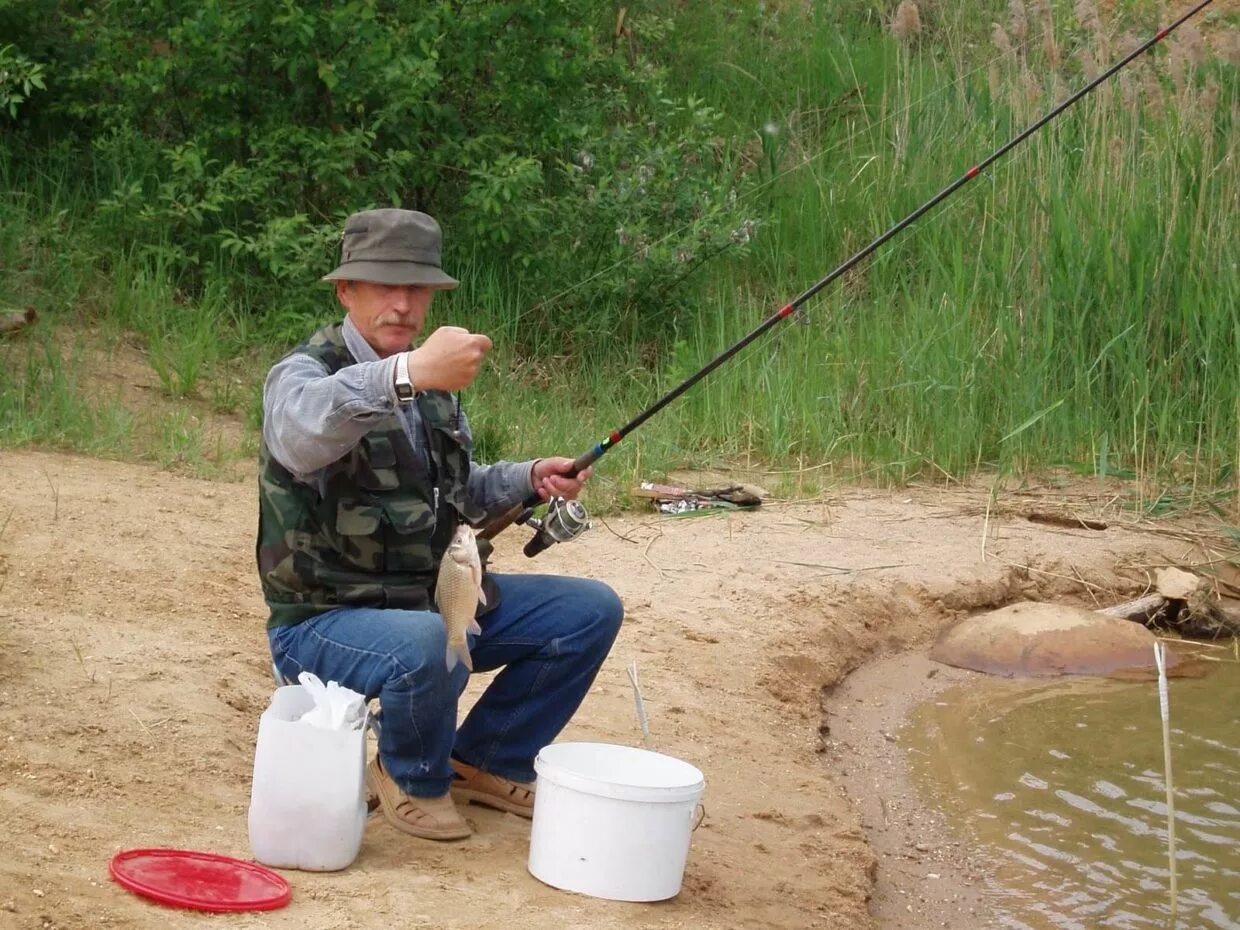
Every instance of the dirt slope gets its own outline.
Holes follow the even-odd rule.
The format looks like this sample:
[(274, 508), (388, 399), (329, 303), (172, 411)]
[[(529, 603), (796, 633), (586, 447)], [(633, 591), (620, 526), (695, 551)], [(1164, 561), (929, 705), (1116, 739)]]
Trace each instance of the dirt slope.
[[(1140, 562), (1151, 538), (1125, 530), (1067, 530), (986, 512), (984, 493), (847, 491), (830, 501), (772, 504), (756, 512), (689, 520), (643, 515), (617, 519), (530, 562), (518, 552), (526, 534), (513, 530), (499, 537), (498, 570), (571, 572), (606, 579), (625, 599), (628, 618), (617, 645), (579, 716), (563, 736), (635, 744), (640, 741), (625, 666), (638, 661), (656, 747), (699, 766), (705, 772), (707, 820), (694, 837), (683, 893), (658, 905), (619, 904), (565, 894), (541, 885), (525, 871), (529, 824), (509, 815), (469, 807), (475, 838), (452, 846), (413, 840), (372, 817), (358, 862), (341, 874), (288, 873), (294, 900), (284, 911), (218, 918), (237, 928), (509, 927), (524, 928), (847, 928), (868, 926), (876, 859), (837, 775), (848, 762), (820, 735), (822, 691), (869, 656), (923, 643), (952, 619), (974, 609), (1066, 591), (1128, 592), (1114, 568)], [(188, 479), (144, 467), (51, 454), (0, 452), (0, 831), (9, 847), (0, 860), (0, 927), (20, 930), (202, 926), (202, 917), (150, 905), (109, 882), (106, 862), (117, 849), (146, 846), (198, 848), (247, 857), (246, 815), (256, 723), (272, 689), (252, 554), (255, 519), (253, 486)]]

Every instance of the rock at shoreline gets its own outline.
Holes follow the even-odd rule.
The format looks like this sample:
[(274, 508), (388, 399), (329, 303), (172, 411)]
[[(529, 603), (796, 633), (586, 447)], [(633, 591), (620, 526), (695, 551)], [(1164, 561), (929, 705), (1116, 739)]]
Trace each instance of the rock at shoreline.
[[(1108, 675), (1153, 670), (1155, 636), (1140, 624), (1080, 608), (1041, 603), (1023, 602), (969, 618), (942, 633), (931, 652), (931, 658), (945, 664), (1008, 677), (1036, 677), (1066, 675)], [(1168, 648), (1167, 665), (1171, 669), (1180, 659)]]

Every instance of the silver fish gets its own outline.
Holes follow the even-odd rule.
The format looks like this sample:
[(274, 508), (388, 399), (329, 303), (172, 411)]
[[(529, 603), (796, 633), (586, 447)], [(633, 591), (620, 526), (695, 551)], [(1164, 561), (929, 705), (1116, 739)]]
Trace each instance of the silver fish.
[(450, 672), (459, 661), (472, 671), (473, 666), (466, 636), (467, 632), (476, 635), (482, 633), (475, 616), (479, 603), (486, 605), (486, 597), (482, 587), (482, 567), (474, 532), (468, 525), (462, 524), (457, 529), (441, 561), (436, 581), (436, 600), (447, 630), (447, 666)]

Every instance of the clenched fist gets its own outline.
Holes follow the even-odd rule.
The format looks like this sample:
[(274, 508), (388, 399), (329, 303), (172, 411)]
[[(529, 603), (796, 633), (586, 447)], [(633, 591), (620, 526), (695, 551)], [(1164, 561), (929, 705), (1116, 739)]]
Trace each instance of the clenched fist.
[(478, 374), (483, 360), (492, 346), (492, 341), (486, 335), (474, 333), (458, 326), (442, 326), (437, 329), (419, 346), (409, 353), (408, 364), (410, 379), (418, 390), (457, 391), (469, 385)]

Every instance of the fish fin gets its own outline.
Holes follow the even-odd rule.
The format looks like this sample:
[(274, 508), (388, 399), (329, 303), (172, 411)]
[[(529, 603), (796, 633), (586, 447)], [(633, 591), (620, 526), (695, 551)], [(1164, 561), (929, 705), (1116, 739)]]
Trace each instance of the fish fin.
[(458, 644), (448, 644), (446, 658), (448, 670), (452, 671), (458, 662), (463, 665), (472, 672), (473, 670), (472, 658), (467, 644), (463, 642)]
[(467, 628), (467, 632), (474, 635), (481, 635), (482, 631), (480, 626), (476, 618), (470, 620), (470, 624)]
[(483, 571), (480, 563), (476, 562), (471, 565), (471, 579), (478, 593), (478, 599), (481, 604), (486, 605), (487, 601), (483, 585)]

